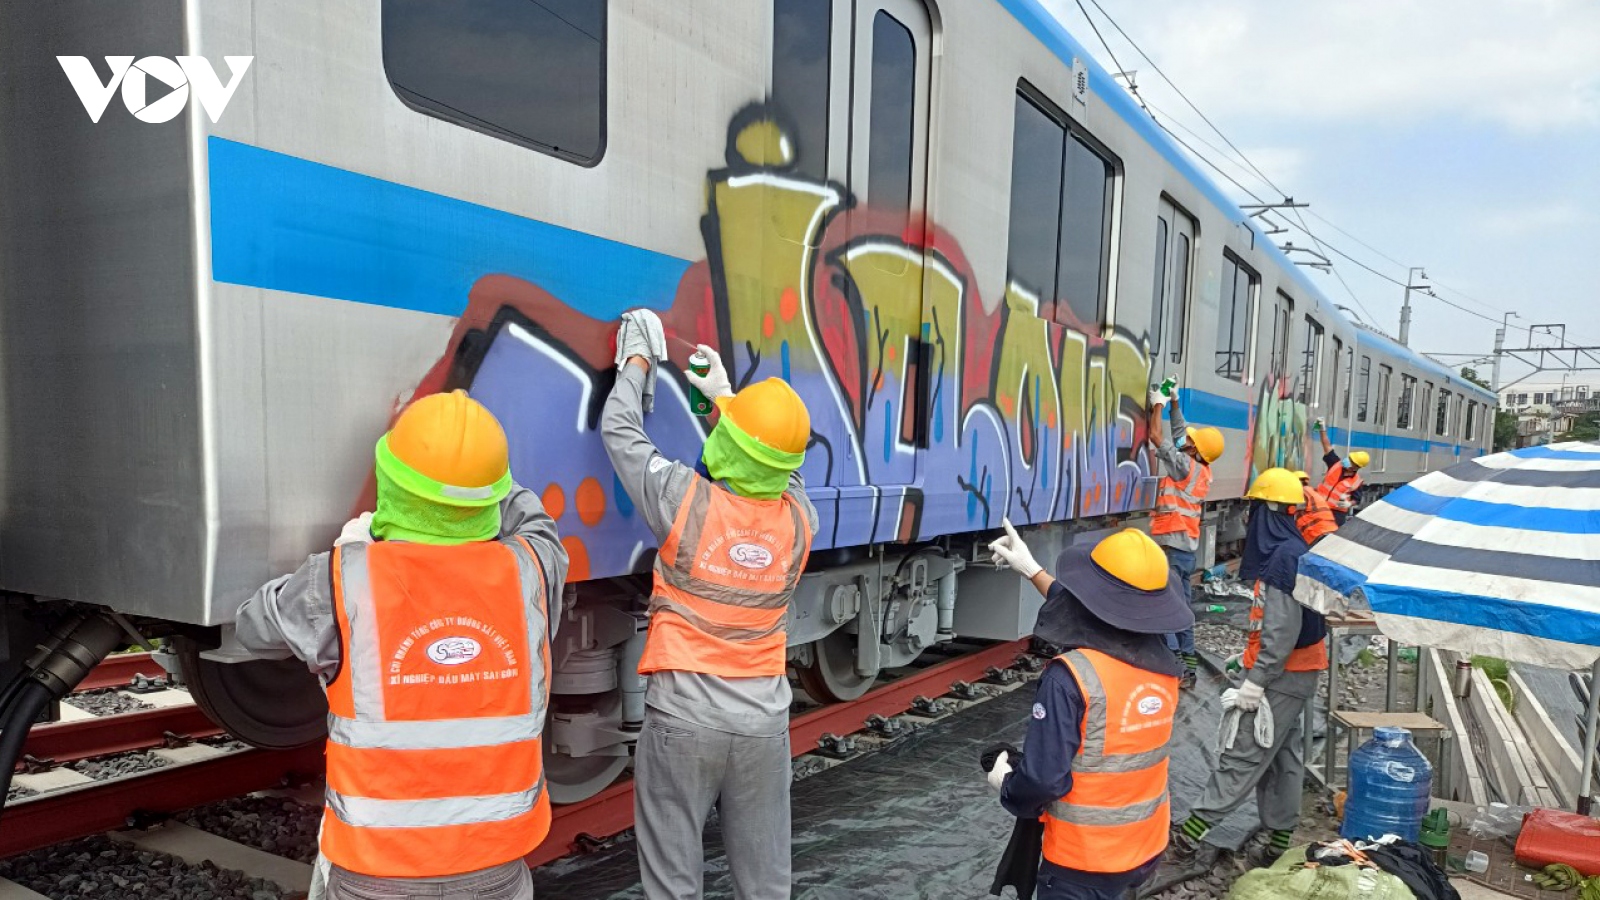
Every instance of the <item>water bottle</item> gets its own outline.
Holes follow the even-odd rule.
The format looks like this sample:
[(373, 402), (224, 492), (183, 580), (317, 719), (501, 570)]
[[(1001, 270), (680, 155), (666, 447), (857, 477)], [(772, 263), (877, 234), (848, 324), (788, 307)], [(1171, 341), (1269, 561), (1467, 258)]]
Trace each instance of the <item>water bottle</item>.
[(1431, 765), (1415, 746), (1407, 729), (1394, 727), (1375, 728), (1373, 737), (1351, 755), (1349, 767), (1349, 794), (1340, 831), (1341, 837), (1353, 840), (1373, 840), (1393, 833), (1409, 841), (1418, 840), (1423, 817), (1429, 808), (1432, 771)]
[[(709, 415), (713, 407), (712, 401), (708, 398), (697, 388), (691, 383), (689, 393), (689, 403), (691, 411), (694, 415), (703, 417)], [(698, 350), (690, 356), (688, 361), (690, 370), (702, 377), (710, 372), (710, 359)]]

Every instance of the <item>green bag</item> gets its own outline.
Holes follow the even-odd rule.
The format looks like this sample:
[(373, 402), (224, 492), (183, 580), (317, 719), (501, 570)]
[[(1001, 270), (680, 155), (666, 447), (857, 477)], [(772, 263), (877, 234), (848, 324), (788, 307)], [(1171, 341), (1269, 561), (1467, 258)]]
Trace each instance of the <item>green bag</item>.
[(1227, 895), (1230, 900), (1415, 900), (1414, 896), (1400, 879), (1381, 870), (1354, 865), (1308, 867), (1305, 861), (1305, 846), (1288, 850), (1271, 868), (1253, 870), (1240, 877)]

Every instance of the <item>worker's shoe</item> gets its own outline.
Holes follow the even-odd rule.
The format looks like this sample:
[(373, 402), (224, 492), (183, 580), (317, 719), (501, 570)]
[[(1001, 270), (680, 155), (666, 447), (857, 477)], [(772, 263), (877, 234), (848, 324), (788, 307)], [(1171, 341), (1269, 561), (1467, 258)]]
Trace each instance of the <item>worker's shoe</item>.
[(1240, 852), (1248, 869), (1269, 868), (1280, 859), (1285, 851), (1273, 845), (1270, 831), (1257, 831), (1246, 843)]
[(1215, 860), (1218, 853), (1218, 849), (1201, 839), (1193, 838), (1183, 831), (1181, 824), (1173, 826), (1163, 861), (1165, 865), (1178, 870), (1189, 870), (1209, 867)]
[(1197, 671), (1193, 669), (1186, 669), (1180, 679), (1180, 690), (1191, 690), (1195, 688), (1197, 684)]

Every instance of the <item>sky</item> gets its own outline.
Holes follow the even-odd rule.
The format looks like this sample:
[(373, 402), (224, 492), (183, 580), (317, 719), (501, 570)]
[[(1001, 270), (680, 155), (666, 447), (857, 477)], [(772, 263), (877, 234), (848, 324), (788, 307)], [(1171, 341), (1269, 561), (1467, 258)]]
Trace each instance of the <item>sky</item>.
[[(1278, 201), (1282, 195), (1249, 170), (1155, 70), (1159, 68), (1283, 193), (1310, 204), (1305, 221), (1318, 238), (1404, 285), (1410, 266), (1423, 266), (1438, 296), (1472, 312), (1414, 293), (1410, 346), (1422, 352), (1490, 355), (1503, 313), (1514, 311), (1506, 346), (1554, 344), (1550, 336), (1530, 336), (1523, 326), (1565, 322), (1567, 341), (1600, 346), (1600, 310), (1591, 266), (1600, 254), (1600, 3), (1590, 0), (1339, 0), (1335, 3), (1285, 3), (1280, 0), (1042, 0), (1108, 71), (1134, 70), (1138, 90), (1157, 118), (1261, 198)], [(1398, 333), (1403, 288), (1331, 253), (1349, 290), (1332, 274), (1309, 273), (1329, 297), (1391, 335)], [(1297, 230), (1274, 238), (1308, 247), (1312, 242)], [(1503, 383), (1529, 371), (1507, 359)], [(1086, 10), (1111, 48), (1109, 54), (1085, 21)], [(1242, 202), (1255, 202), (1219, 176), (1223, 188)], [(1600, 385), (1600, 370), (1571, 377)], [(1442, 360), (1458, 367), (1469, 359), (1453, 355)]]

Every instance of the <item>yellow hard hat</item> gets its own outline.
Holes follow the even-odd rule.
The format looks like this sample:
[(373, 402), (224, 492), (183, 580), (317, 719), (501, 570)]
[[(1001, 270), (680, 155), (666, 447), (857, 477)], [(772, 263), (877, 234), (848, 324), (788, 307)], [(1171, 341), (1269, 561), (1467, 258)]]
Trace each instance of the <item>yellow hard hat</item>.
[(1247, 498), (1287, 504), (1299, 505), (1304, 502), (1304, 491), (1300, 479), (1287, 469), (1274, 467), (1261, 472), (1255, 479), (1246, 495)]
[(1357, 468), (1365, 468), (1370, 462), (1370, 456), (1368, 452), (1358, 450), (1353, 452), (1349, 456), (1349, 460), (1352, 465)]
[(1186, 429), (1187, 438), (1194, 446), (1204, 460), (1209, 464), (1223, 455), (1225, 443), (1222, 433), (1214, 427), (1195, 428), (1191, 427)]
[(731, 397), (719, 397), (717, 401), (720, 408), (741, 431), (772, 449), (793, 454), (804, 453), (809, 442), (811, 431), (808, 411), (803, 401), (788, 383), (777, 378), (770, 378), (748, 386)]
[(1310, 481), (1310, 474), (1302, 470), (1297, 470), (1293, 473), (1301, 482), (1306, 483)]
[(1169, 575), (1169, 562), (1164, 552), (1146, 533), (1133, 528), (1128, 528), (1105, 538), (1098, 543), (1091, 553), (1091, 558), (1098, 566), (1117, 580), (1143, 591), (1161, 590), (1167, 586)]
[(447, 496), (451, 488), (480, 489), (496, 486), (507, 477), (509, 469), (507, 440), (502, 426), (488, 409), (460, 390), (431, 395), (415, 401), (400, 416), (386, 437), (388, 451), (412, 470), (439, 484)]

